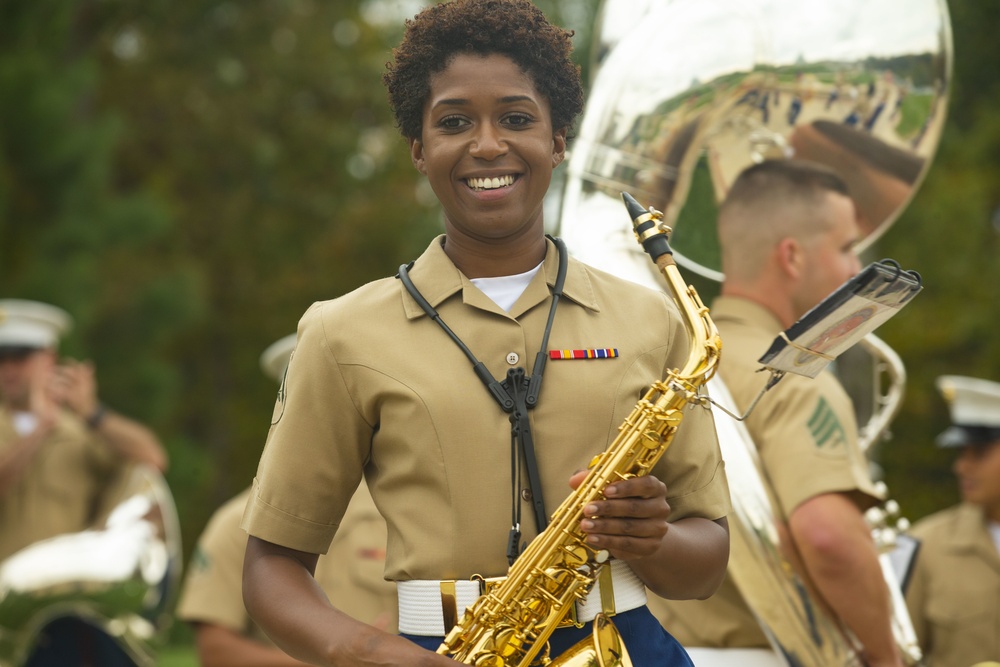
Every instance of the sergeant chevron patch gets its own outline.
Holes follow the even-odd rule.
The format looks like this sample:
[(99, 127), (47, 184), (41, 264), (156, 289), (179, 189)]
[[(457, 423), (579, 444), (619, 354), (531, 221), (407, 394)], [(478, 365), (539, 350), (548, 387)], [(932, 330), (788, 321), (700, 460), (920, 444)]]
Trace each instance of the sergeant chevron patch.
[(831, 449), (846, 444), (846, 434), (836, 415), (826, 400), (820, 397), (818, 404), (808, 422), (808, 426), (817, 447)]

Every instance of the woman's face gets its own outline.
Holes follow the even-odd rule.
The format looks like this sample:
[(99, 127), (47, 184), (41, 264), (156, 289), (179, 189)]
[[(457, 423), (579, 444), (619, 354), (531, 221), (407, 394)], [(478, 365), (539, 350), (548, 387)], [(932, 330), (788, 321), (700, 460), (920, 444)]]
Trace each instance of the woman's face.
[(427, 177), (444, 210), (448, 240), (470, 248), (505, 247), (509, 244), (540, 239), (543, 232), (543, 200), (550, 183), (552, 170), (563, 160), (566, 146), (566, 130), (552, 128), (549, 103), (537, 90), (531, 78), (505, 55), (458, 54), (442, 72), (431, 76), (430, 95), (424, 107), (422, 137), (411, 141), (411, 155), (416, 168)]

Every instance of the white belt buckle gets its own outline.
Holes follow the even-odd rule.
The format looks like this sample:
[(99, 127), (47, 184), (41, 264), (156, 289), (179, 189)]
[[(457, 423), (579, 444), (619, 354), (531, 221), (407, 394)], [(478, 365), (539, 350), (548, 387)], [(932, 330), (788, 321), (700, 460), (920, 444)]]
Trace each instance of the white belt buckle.
[[(624, 561), (611, 560), (585, 599), (577, 603), (577, 622), (584, 623), (591, 621), (600, 613), (610, 616), (632, 610), (646, 604), (647, 599), (645, 585)], [(610, 582), (610, 586), (602, 586), (602, 582)]]
[[(457, 623), (465, 609), (476, 602), (484, 589), (497, 585), (503, 578), (448, 581), (430, 580), (414, 580), (397, 583), (399, 607), (399, 633), (421, 636), (444, 636)], [(575, 619), (568, 619), (565, 624), (581, 625), (592, 620), (601, 612), (611, 615), (624, 612), (642, 606), (646, 603), (645, 585), (624, 561), (612, 560), (606, 568), (611, 576), (600, 577), (587, 597), (575, 605), (574, 613)], [(605, 578), (613, 582), (611, 586), (601, 587), (599, 582)]]

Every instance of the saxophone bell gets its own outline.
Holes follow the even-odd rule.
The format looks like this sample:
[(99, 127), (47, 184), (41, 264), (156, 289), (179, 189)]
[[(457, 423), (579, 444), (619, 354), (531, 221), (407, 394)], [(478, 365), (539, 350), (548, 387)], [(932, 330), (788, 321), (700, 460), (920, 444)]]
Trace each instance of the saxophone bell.
[(585, 638), (559, 656), (552, 662), (548, 663), (549, 667), (629, 667), (632, 663), (626, 648), (617, 629), (609, 617), (601, 614), (594, 619), (592, 635)]

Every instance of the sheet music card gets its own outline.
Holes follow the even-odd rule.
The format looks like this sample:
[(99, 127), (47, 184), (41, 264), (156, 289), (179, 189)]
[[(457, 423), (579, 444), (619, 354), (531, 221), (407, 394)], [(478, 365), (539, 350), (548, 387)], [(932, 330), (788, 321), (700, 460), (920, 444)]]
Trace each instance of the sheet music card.
[(897, 313), (922, 289), (920, 275), (913, 271), (903, 271), (894, 260), (884, 259), (868, 265), (858, 274), (845, 283), (775, 339), (770, 348), (759, 360), (768, 370), (788, 372), (813, 378), (838, 356)]

